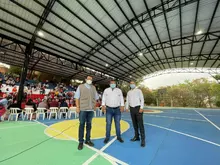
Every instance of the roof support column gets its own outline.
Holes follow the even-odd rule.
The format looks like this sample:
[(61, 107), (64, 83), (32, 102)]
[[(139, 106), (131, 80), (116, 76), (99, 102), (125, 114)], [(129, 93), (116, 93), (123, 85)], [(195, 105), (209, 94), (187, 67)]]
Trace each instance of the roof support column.
[(21, 73), (20, 77), (19, 92), (18, 90), (17, 101), (18, 104), (21, 108), (21, 105), (24, 93), (24, 84), (27, 76), (27, 72), (30, 59), (30, 54), (27, 53), (29, 52), (25, 52), (25, 57), (24, 62)]

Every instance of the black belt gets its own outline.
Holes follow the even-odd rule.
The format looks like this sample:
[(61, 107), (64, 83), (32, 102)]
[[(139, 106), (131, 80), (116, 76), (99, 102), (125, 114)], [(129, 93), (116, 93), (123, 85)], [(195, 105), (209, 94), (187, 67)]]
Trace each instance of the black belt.
[(111, 107), (107, 106), (107, 108), (116, 109), (120, 108), (118, 107), (120, 106), (116, 107)]

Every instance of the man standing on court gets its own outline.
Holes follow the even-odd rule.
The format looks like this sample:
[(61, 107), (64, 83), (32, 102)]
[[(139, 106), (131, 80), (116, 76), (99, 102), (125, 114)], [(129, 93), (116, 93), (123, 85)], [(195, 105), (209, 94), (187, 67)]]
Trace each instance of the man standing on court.
[(110, 139), (110, 135), (112, 120), (112, 118), (114, 118), (115, 126), (116, 130), (117, 140), (122, 143), (124, 142), (122, 138), (121, 137), (120, 123), (121, 117), (121, 112), (125, 111), (124, 110), (124, 100), (122, 92), (119, 88), (116, 87), (116, 82), (117, 81), (114, 80), (110, 81), (110, 87), (106, 89), (105, 90), (103, 94), (102, 103), (102, 111), (105, 112), (106, 112), (106, 137), (104, 141), (104, 143), (108, 143), (109, 139)]
[(98, 100), (99, 99), (95, 86), (92, 85), (92, 77), (90, 76), (88, 76), (86, 80), (86, 83), (84, 84), (79, 85), (75, 94), (76, 104), (76, 112), (79, 113), (79, 121), (80, 121), (78, 137), (79, 135), (79, 141), (78, 150), (82, 150), (83, 148), (84, 136), (84, 132), (85, 122), (86, 124), (86, 137), (85, 144), (89, 145), (90, 146), (94, 146), (94, 144), (90, 139), (92, 123), (92, 119), (94, 114), (94, 112), (96, 109), (96, 100)]
[(143, 120), (143, 115), (144, 99), (142, 91), (140, 89), (136, 88), (135, 82), (131, 80), (130, 85), (131, 90), (127, 93), (127, 99), (126, 97), (127, 102), (126, 107), (127, 112), (130, 107), (130, 112), (132, 120), (133, 126), (135, 132), (135, 136), (130, 140), (132, 141), (139, 141), (140, 139), (139, 134), (139, 130), (140, 128), (141, 140), (141, 147), (145, 147), (145, 132)]

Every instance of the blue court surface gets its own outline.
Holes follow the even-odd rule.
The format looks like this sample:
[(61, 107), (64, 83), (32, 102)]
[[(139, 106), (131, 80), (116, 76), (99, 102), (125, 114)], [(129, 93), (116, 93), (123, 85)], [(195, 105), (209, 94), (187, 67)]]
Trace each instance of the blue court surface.
[[(78, 141), (75, 135), (71, 136), (78, 131), (78, 120), (44, 120), (29, 122), (28, 121), (22, 122), (2, 122), (0, 126), (1, 136), (0, 145), (3, 147), (0, 151), (0, 165), (14, 165), (19, 164), (30, 165), (39, 165), (43, 164), (47, 165), (51, 164), (56, 165), (63, 164), (67, 165), (72, 164), (84, 164), (103, 165), (107, 164), (136, 165), (220, 165), (220, 110), (190, 109), (168, 109), (160, 108), (161, 113), (144, 113), (144, 120), (146, 135), (146, 148), (140, 147), (140, 142), (131, 142), (130, 140), (134, 135), (130, 114), (126, 112), (122, 114), (122, 120), (129, 125), (122, 135), (125, 142), (120, 144), (113, 136), (108, 144), (103, 143), (104, 137), (92, 139), (95, 144), (95, 148), (84, 147), (82, 151), (77, 150)], [(96, 118), (103, 118), (103, 123), (94, 123), (92, 134), (95, 134), (98, 128), (100, 134), (104, 135), (105, 129), (105, 123), (104, 116)], [(56, 124), (59, 126), (53, 128), (64, 130), (60, 132), (54, 133), (55, 137), (49, 138), (47, 129)], [(62, 139), (62, 134), (67, 135), (69, 139)], [(70, 126), (75, 122), (77, 124)], [(70, 123), (65, 125), (65, 122)]]
[[(131, 119), (129, 113), (123, 113), (122, 118), (130, 124), (130, 129), (122, 135), (125, 141), (123, 145), (116, 141), (105, 150), (106, 153), (128, 164), (135, 165), (206, 165), (210, 164), (215, 165), (220, 165), (220, 110), (210, 110), (196, 109), (196, 111), (192, 109), (161, 109), (162, 113), (151, 114), (144, 114), (144, 118), (146, 135), (146, 141), (147, 145), (144, 149), (140, 147), (140, 142), (130, 142), (130, 138), (132, 138), (134, 134)], [(96, 146), (99, 150), (103, 145), (103, 139), (95, 141)], [(201, 114), (216, 125), (216, 127), (204, 118)]]

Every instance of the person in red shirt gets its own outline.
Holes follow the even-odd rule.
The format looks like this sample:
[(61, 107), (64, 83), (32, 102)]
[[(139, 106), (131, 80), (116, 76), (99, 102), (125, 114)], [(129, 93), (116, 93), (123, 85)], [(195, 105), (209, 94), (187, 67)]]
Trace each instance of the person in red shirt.
[(52, 99), (52, 100), (49, 104), (50, 107), (59, 107), (59, 103), (54, 99)]

